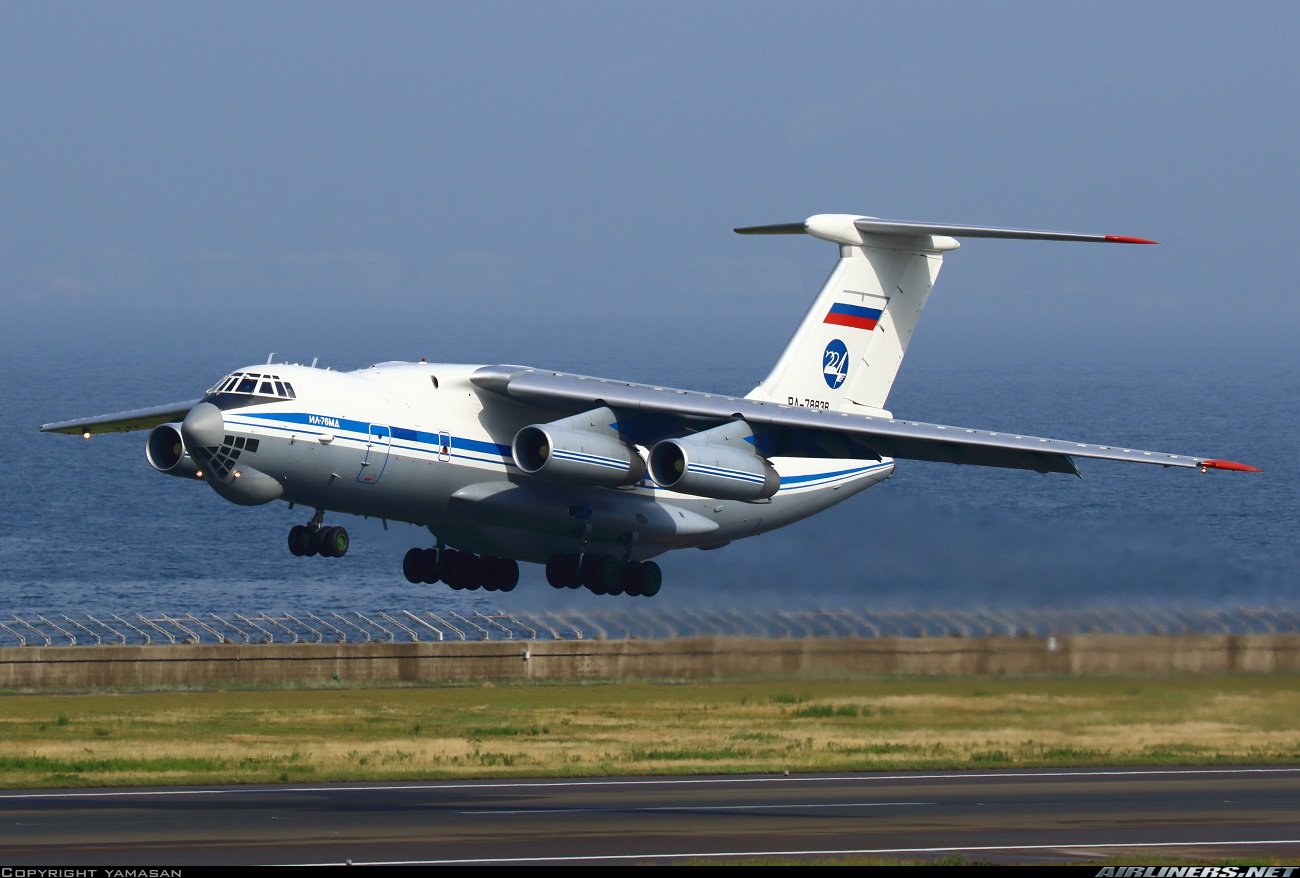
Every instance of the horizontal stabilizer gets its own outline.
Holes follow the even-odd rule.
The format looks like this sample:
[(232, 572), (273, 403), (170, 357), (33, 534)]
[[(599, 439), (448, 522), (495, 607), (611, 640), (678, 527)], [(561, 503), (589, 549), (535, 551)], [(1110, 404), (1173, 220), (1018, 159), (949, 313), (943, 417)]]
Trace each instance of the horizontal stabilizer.
[(1142, 244), (1156, 244), (1153, 240), (1131, 236), (1107, 234), (1089, 234), (1041, 230), (889, 220), (865, 216), (825, 214), (811, 217), (801, 223), (789, 223), (735, 228), (736, 233), (752, 235), (799, 234), (804, 233), (841, 243), (862, 244), (864, 235), (913, 237), (922, 236), (936, 236), (1084, 242)]

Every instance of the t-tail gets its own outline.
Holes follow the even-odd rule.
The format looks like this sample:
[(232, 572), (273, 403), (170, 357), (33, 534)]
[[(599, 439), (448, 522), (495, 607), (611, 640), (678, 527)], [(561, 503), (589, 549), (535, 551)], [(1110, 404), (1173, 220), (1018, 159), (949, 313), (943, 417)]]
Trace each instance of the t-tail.
[(840, 245), (840, 259), (769, 375), (747, 397), (797, 406), (867, 414), (881, 414), (921, 313), (939, 273), (945, 252), (959, 248), (957, 237), (973, 237), (1148, 244), (1157, 242), (1132, 237), (896, 221), (854, 215), (822, 214), (798, 223), (738, 228), (739, 234), (808, 234)]

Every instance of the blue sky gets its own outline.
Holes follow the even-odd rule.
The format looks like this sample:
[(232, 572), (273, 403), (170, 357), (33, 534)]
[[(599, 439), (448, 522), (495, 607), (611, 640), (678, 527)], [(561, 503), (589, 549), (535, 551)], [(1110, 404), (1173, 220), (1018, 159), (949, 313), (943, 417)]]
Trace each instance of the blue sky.
[[(1297, 7), (1286, 4), (833, 3), (281, 3), (4, 4), (0, 9), (0, 104), (7, 108), (0, 157), (8, 171), (0, 248), (0, 296), (13, 304), (11, 329), (56, 315), (70, 338), (116, 326), (128, 341), (200, 332), (178, 316), (214, 306), (256, 316), (238, 322), (258, 354), (274, 338), (322, 334), (364, 302), (376, 357), (401, 355), (427, 325), (477, 327), (507, 315), (582, 337), (618, 335), (632, 320), (659, 343), (698, 340), (724, 319), (767, 352), (782, 342), (834, 254), (822, 242), (734, 237), (729, 228), (830, 212), (1150, 235), (1159, 249), (974, 242), (950, 259), (920, 337), (971, 348), (1043, 342), (1104, 355), (1133, 346), (1210, 347), (1229, 356), (1288, 346), (1300, 325), (1290, 261), (1296, 202)], [(451, 346), (469, 359), (510, 359), (505, 342), (475, 330), (482, 354)]]

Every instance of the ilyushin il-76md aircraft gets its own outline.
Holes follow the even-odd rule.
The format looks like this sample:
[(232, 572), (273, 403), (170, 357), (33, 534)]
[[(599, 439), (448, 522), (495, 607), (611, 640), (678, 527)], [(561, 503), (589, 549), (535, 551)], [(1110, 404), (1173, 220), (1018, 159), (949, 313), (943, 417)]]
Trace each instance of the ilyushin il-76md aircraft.
[(808, 234), (839, 246), (839, 260), (771, 371), (745, 398), (644, 385), (521, 366), (387, 362), (348, 373), (276, 362), (244, 367), (218, 380), (201, 399), (45, 425), (43, 431), (84, 435), (148, 429), (145, 458), (157, 472), (203, 482), (232, 503), (251, 506), (279, 500), (315, 510), (309, 521), (289, 529), (287, 546), (295, 556), (342, 557), (350, 546), (345, 528), (324, 523), (327, 512), (407, 522), (427, 528), (433, 538), (407, 552), (401, 566), (408, 581), (510, 592), (519, 580), (519, 561), (545, 564), (547, 581), (556, 588), (586, 588), (595, 593), (652, 596), (660, 590), (663, 574), (652, 559), (674, 548), (713, 549), (799, 521), (891, 477), (897, 460), (923, 460), (1077, 475), (1076, 459), (1089, 458), (1199, 469), (1258, 470), (1232, 461), (907, 421), (886, 411), (887, 397), (944, 257), (963, 237), (1147, 244), (1141, 238), (893, 221), (854, 215), (818, 215), (796, 223), (736, 229), (741, 234)]

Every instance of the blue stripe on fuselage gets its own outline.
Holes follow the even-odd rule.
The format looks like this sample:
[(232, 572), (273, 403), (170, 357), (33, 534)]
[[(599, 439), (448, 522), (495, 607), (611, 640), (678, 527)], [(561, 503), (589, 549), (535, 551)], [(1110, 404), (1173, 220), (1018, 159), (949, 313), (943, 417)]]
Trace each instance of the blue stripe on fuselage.
[[(387, 426), (373, 422), (295, 412), (289, 413), (254, 412), (240, 411), (236, 417), (260, 420), (265, 427), (283, 432), (294, 431), (270, 422), (276, 421), (318, 428), (325, 427), (355, 433), (368, 438), (372, 424)], [(439, 453), (443, 444), (438, 433), (389, 425), (392, 440), (391, 449)], [(480, 459), (454, 452), (465, 451), (498, 456), (505, 465), (514, 466), (511, 446), (459, 436), (450, 436), (451, 457), (474, 461), (484, 462)], [(828, 480), (839, 480), (877, 469), (888, 464), (879, 463), (866, 466), (813, 474), (780, 477), (781, 489), (802, 486), (815, 487), (806, 483)], [(432, 447), (426, 448), (400, 446), (396, 443), (398, 439)], [(659, 489), (657, 485), (645, 484), (646, 488)], [(736, 479), (738, 474), (727, 476)]]

